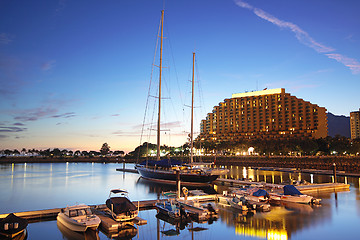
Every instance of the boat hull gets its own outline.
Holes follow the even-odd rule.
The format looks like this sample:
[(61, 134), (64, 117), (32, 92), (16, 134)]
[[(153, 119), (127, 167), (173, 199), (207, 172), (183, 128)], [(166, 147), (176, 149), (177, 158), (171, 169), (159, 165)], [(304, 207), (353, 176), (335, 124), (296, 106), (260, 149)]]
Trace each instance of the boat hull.
[(304, 195), (295, 196), (289, 195), (282, 195), (281, 197), (281, 201), (283, 201), (295, 203), (307, 204), (311, 203), (311, 202), (313, 198), (312, 196)]
[[(147, 179), (154, 180), (164, 180), (174, 182), (176, 182), (176, 172), (174, 171), (156, 170), (145, 167), (139, 166), (137, 166), (137, 169), (141, 176)], [(184, 173), (180, 172), (180, 180), (182, 183), (195, 183), (206, 184), (210, 183), (214, 181), (218, 178), (219, 175), (201, 174), (188, 173)]]
[(84, 222), (78, 222), (76, 219), (67, 217), (64, 213), (59, 213), (57, 217), (57, 221), (58, 221), (63, 225), (69, 229), (73, 231), (80, 232), (84, 232), (88, 229), (91, 229), (96, 230), (98, 227), (101, 221), (98, 217), (91, 219), (93, 220), (88, 220)]
[(162, 202), (164, 203), (156, 203), (155, 205), (159, 212), (160, 213), (168, 217), (175, 219), (180, 219), (181, 217), (180, 213), (180, 209), (179, 208), (173, 209), (171, 209), (171, 204), (166, 202)]

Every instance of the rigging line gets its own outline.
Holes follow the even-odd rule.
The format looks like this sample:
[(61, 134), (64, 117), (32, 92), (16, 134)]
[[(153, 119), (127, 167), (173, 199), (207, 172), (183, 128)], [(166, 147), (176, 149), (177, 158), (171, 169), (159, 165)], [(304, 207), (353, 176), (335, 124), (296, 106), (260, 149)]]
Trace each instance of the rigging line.
[[(141, 145), (144, 129), (145, 122), (146, 118), (149, 101), (151, 88), (152, 83), (152, 79), (154, 70), (154, 66), (156, 59), (156, 55), (158, 47), (159, 41), (159, 37), (158, 37), (156, 39), (156, 41), (154, 55), (153, 59), (153, 63), (151, 69), (150, 81), (148, 91), (148, 95), (147, 97), (145, 109), (143, 121), (141, 132), (140, 141), (140, 145)], [(161, 19), (160, 22), (157, 35), (157, 36), (160, 36), (159, 35), (161, 27)], [(139, 154), (140, 156), (140, 152), (139, 150)], [(138, 157), (139, 159), (139, 156)]]
[(198, 89), (198, 93), (200, 105), (201, 106), (200, 108), (202, 112), (200, 113), (204, 116), (205, 113), (206, 115), (205, 107), (205, 103), (202, 89), (201, 80), (199, 72), (199, 68), (197, 62), (197, 60), (195, 60), (196, 69), (196, 73), (198, 81), (197, 80)]
[(174, 55), (173, 53), (174, 53), (170, 39), (171, 39), (170, 34), (170, 33), (167, 26), (165, 26), (167, 32), (168, 38), (168, 42), (170, 50), (172, 62), (173, 62), (174, 69), (176, 81), (179, 93), (181, 103), (183, 106), (184, 100), (183, 102), (182, 92), (180, 87), (178, 75), (176, 67)]

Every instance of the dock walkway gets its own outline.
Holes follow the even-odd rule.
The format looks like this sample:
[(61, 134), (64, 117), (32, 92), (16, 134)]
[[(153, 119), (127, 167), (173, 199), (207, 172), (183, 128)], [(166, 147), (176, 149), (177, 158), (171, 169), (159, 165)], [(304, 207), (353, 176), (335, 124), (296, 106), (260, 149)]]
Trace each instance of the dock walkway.
[[(350, 186), (349, 184), (337, 183), (323, 183), (321, 184), (314, 184), (300, 185), (296, 185), (296, 189), (297, 187), (301, 192), (305, 193), (306, 192), (319, 192), (340, 191), (349, 191)], [(272, 188), (276, 188), (278, 189), (283, 188), (284, 185), (261, 182), (255, 182), (248, 180), (242, 180), (228, 179), (220, 178), (215, 181), (216, 185), (217, 184), (233, 186), (252, 186), (257, 187)]]
[[(34, 222), (50, 220), (55, 220), (58, 214), (62, 208), (56, 208), (52, 209), (45, 209), (45, 210), (27, 211), (14, 213), (18, 216), (26, 219), (30, 222)], [(325, 183), (321, 184), (316, 184), (302, 185), (296, 186), (301, 192), (305, 193), (337, 191), (349, 191), (350, 184), (336, 183)], [(269, 188), (281, 188), (285, 185), (273, 184), (261, 182), (254, 182), (246, 180), (223, 179), (221, 178), (216, 181), (217, 184), (226, 184), (232, 186), (252, 185), (255, 186)], [(140, 210), (144, 210), (151, 209), (155, 208), (155, 203), (163, 200), (145, 200), (143, 201), (133, 201), (134, 205), (139, 207)], [(195, 196), (189, 196), (188, 199), (196, 198), (200, 201), (204, 202), (209, 201), (214, 201), (218, 199), (218, 193), (213, 195)], [(105, 204), (99, 204), (97, 205), (90, 205), (91, 208), (97, 211), (105, 211), (107, 207)], [(9, 214), (0, 214), (0, 218), (4, 218)]]

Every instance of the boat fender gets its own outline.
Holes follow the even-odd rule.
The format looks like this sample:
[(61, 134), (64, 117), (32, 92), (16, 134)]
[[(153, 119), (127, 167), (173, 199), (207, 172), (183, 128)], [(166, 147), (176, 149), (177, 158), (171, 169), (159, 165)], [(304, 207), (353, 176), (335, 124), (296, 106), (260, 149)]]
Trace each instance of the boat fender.
[(189, 195), (188, 194), (188, 189), (185, 187), (183, 187), (182, 190), (185, 196)]

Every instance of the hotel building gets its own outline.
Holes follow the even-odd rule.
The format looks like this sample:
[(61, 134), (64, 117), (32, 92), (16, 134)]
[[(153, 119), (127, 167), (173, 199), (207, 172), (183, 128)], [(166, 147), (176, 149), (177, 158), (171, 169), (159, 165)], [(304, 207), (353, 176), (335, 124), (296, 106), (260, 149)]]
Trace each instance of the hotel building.
[(360, 108), (359, 111), (355, 111), (350, 113), (350, 121), (351, 135), (351, 139), (353, 139), (360, 138)]
[(247, 139), (288, 139), (292, 138), (307, 139), (311, 138), (314, 139), (327, 137), (328, 134), (327, 123), (326, 109), (317, 105), (291, 95), (285, 92), (284, 88), (266, 90), (233, 94), (231, 99), (226, 99), (217, 106), (214, 107), (212, 112), (207, 114), (206, 119), (201, 121), (200, 134), (197, 139), (203, 141), (237, 141)]

